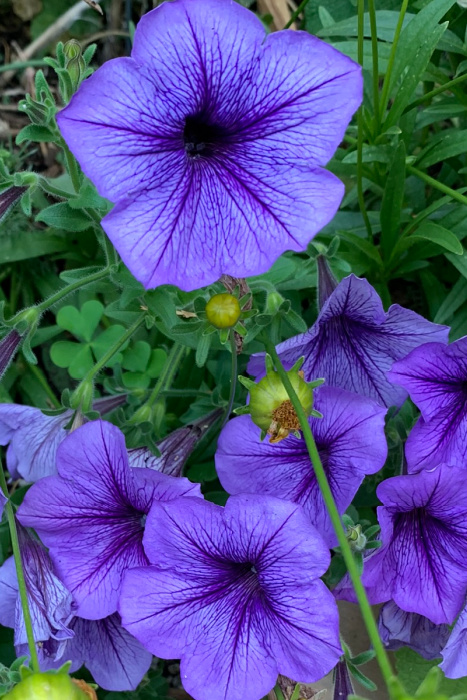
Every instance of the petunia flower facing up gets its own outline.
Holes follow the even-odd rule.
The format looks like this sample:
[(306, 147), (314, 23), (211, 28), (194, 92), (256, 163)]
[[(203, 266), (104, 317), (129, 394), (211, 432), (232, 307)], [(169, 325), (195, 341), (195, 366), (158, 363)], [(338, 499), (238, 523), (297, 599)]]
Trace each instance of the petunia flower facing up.
[[(71, 595), (56, 576), (50, 559), (40, 543), (30, 540), (29, 544), (22, 543), (22, 551), (29, 605), (31, 610), (33, 631), (40, 665), (42, 671), (59, 668), (67, 661), (72, 661), (70, 671), (76, 671), (84, 664), (91, 673), (97, 684), (108, 690), (122, 691), (135, 689), (149, 668), (152, 656), (122, 627), (118, 612), (102, 620), (85, 620), (75, 616)], [(29, 654), (14, 561), (12, 556), (0, 568), (0, 624), (14, 628), (17, 657)]]
[(293, 504), (269, 496), (232, 496), (224, 508), (199, 499), (179, 499), (168, 504), (155, 503), (148, 516), (143, 545), (152, 566), (130, 570), (125, 575), (119, 607), (123, 624), (147, 649), (162, 658), (181, 658), (181, 676), (184, 687), (196, 700), (259, 700), (273, 687), (279, 672), (301, 682), (314, 682), (324, 676), (337, 662), (342, 652), (339, 644), (337, 608), (330, 593), (318, 578), (327, 570), (330, 559), (328, 549), (300, 508)]
[(42, 479), (29, 490), (18, 512), (18, 518), (22, 524), (34, 528), (47, 547), (59, 577), (71, 592), (77, 605), (77, 614), (88, 619), (101, 619), (115, 612), (123, 573), (128, 568), (148, 564), (142, 543), (146, 517), (152, 504), (160, 500), (167, 501), (186, 495), (200, 497), (199, 485), (192, 484), (183, 477), (171, 477), (151, 469), (130, 468), (123, 434), (112, 424), (100, 420), (87, 424), (70, 434), (58, 448), (57, 457), (58, 475)]
[[(409, 354), (415, 347), (434, 341), (447, 344), (449, 328), (428, 321), (416, 313), (395, 304), (385, 313), (380, 297), (366, 280), (350, 275), (341, 281), (323, 304), (315, 324), (306, 332), (280, 343), (276, 348), (281, 360), (288, 368), (302, 356), (306, 357), (302, 369), (308, 382), (322, 376), (328, 385), (339, 387), (369, 397), (388, 407), (394, 405), (400, 407), (407, 397), (406, 390), (391, 383), (386, 375), (393, 363)], [(252, 356), (247, 371), (256, 376), (264, 372), (264, 355)]]
[(302, 251), (313, 236), (334, 216), (345, 190), (340, 180), (322, 168), (330, 160), (362, 98), (362, 80), (359, 66), (327, 44), (305, 32), (280, 31), (266, 36), (264, 26), (254, 13), (229, 0), (173, 0), (144, 15), (137, 26), (131, 58), (119, 58), (105, 63), (84, 83), (58, 118), (59, 129), (86, 174), (96, 185), (100, 194), (117, 204), (101, 223), (130, 271), (147, 289), (168, 282), (188, 291), (214, 282), (224, 273), (238, 278), (264, 273), (284, 250)]
[(467, 468), (467, 336), (447, 346), (437, 343), (431, 343), (416, 349), (405, 358), (394, 365), (390, 373), (390, 379), (408, 391), (411, 398), (421, 411), (421, 416), (408, 437), (405, 450), (409, 472), (416, 472), (422, 469), (430, 469), (442, 462), (461, 467)]
[[(278, 444), (260, 441), (260, 430), (246, 414), (235, 418), (227, 423), (219, 438), (215, 459), (217, 472), (224, 488), (231, 494), (247, 493), (264, 494), (287, 499), (303, 506), (305, 512), (329, 546), (336, 546), (337, 540), (313, 470), (305, 441), (290, 436)], [(383, 467), (387, 454), (387, 445), (384, 430), (384, 418), (386, 410), (373, 401), (339, 389), (324, 386), (315, 392), (315, 408), (324, 415), (321, 419), (310, 417), (309, 422), (340, 513), (344, 513), (354, 497), (366, 474), (376, 473)]]
[[(463, 606), (467, 590), (467, 485), (464, 469), (442, 465), (434, 471), (422, 471), (417, 474), (390, 478), (383, 482), (377, 489), (377, 495), (383, 505), (377, 509), (383, 546), (372, 556), (365, 560), (362, 581), (373, 604), (392, 600), (404, 611), (423, 615), (436, 624), (451, 624)], [(334, 591), (337, 597), (355, 600), (344, 580)]]

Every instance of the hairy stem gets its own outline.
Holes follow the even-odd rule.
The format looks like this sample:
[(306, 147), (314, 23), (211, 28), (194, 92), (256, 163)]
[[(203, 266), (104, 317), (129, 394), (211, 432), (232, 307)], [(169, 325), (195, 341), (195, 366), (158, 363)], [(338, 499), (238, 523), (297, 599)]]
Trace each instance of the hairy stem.
[(348, 542), (332, 492), (318, 452), (314, 438), (305, 412), (284, 368), (273, 344), (269, 339), (263, 337), (263, 342), (272, 359), (298, 417), (313, 468), (328, 512), (334, 528), (356, 595), (364, 622), (374, 649), (379, 666), (387, 687), (390, 688), (393, 674), (387, 655), (379, 635), (377, 627), (352, 551)]
[[(22, 610), (24, 619), (30, 656), (31, 669), (36, 673), (40, 672), (40, 668), (34, 636), (28, 600), (22, 560), (15, 519), (12, 503), (9, 499), (5, 506), (9, 527), (15, 564)], [(0, 488), (8, 499), (9, 495), (4, 472), (2, 465), (0, 465)]]
[(60, 301), (69, 294), (89, 284), (102, 279), (108, 276), (109, 272), (107, 267), (92, 274), (78, 280), (63, 288), (41, 303), (36, 306), (37, 310), (41, 313), (47, 310)]

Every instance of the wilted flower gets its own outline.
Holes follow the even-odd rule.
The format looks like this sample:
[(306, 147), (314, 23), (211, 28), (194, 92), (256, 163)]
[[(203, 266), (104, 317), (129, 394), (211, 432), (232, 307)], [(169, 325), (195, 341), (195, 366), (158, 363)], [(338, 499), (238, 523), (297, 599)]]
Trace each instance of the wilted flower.
[[(404, 611), (423, 615), (436, 624), (446, 623), (451, 624), (463, 606), (467, 588), (467, 486), (464, 469), (442, 465), (432, 472), (422, 471), (417, 474), (390, 478), (378, 486), (377, 495), (383, 505), (377, 508), (383, 546), (365, 560), (362, 580), (371, 602), (375, 604), (392, 600)], [(355, 600), (345, 585), (339, 584), (335, 592), (338, 597)]]
[(152, 504), (158, 500), (166, 501), (185, 495), (200, 496), (199, 485), (191, 484), (185, 477), (174, 478), (151, 469), (133, 469), (129, 466), (124, 437), (117, 427), (102, 421), (93, 421), (70, 434), (58, 448), (57, 457), (58, 476), (51, 476), (40, 480), (29, 490), (18, 512), (18, 518), (23, 524), (34, 528), (48, 548), (58, 574), (72, 594), (77, 606), (77, 614), (88, 619), (101, 619), (115, 612), (123, 573), (128, 568), (148, 563), (142, 547), (145, 518)]
[(339, 642), (337, 609), (330, 593), (319, 579), (329, 565), (329, 552), (323, 541), (298, 506), (281, 500), (262, 496), (234, 496), (228, 500), (225, 509), (200, 499), (183, 498), (169, 504), (155, 503), (149, 514), (144, 540), (145, 550), (152, 566), (130, 570), (125, 576), (120, 603), (123, 624), (148, 649), (161, 658), (181, 658), (181, 676), (184, 687), (196, 700), (260, 700), (274, 685), (279, 672), (304, 682), (316, 682), (333, 667), (342, 653)]
[(409, 392), (411, 398), (421, 411), (421, 416), (409, 435), (406, 445), (406, 455), (409, 472), (414, 472), (435, 467), (441, 462), (461, 467), (467, 468), (467, 336), (447, 346), (439, 343), (431, 343), (416, 349), (405, 358), (394, 365), (389, 375), (392, 381), (400, 385)]
[(348, 696), (354, 694), (354, 690), (348, 669), (347, 664), (345, 660), (340, 660), (334, 670), (333, 679), (334, 685), (333, 700), (347, 700)]
[[(350, 275), (341, 281), (325, 302), (314, 325), (307, 332), (286, 340), (276, 347), (282, 362), (289, 367), (301, 356), (306, 357), (302, 368), (308, 381), (322, 376), (328, 385), (335, 386), (367, 396), (386, 406), (400, 406), (407, 397), (407, 391), (390, 383), (386, 374), (396, 359), (401, 359), (417, 346), (434, 341), (447, 343), (449, 328), (429, 322), (415, 312), (393, 304), (386, 314), (378, 294), (366, 280)], [(264, 355), (257, 355), (250, 360), (247, 371), (256, 376), (264, 372)]]
[[(0, 404), (0, 445), (9, 445), (6, 456), (7, 467), (10, 474), (15, 477), (20, 476), (29, 482), (34, 482), (44, 477), (57, 474), (56, 455), (59, 444), (64, 440), (67, 435), (65, 428), (71, 421), (74, 412), (69, 410), (54, 416), (47, 416), (40, 409), (16, 404)], [(126, 397), (122, 395), (102, 398), (95, 401), (92, 408), (102, 414), (110, 412), (123, 403)]]
[[(136, 688), (149, 667), (152, 657), (121, 625), (120, 616), (116, 613), (102, 620), (86, 620), (75, 616), (75, 607), (70, 593), (56, 575), (50, 558), (41, 543), (34, 539), (20, 525), (19, 530), (24, 573), (33, 630), (41, 670), (59, 669), (66, 661), (71, 661), (71, 671), (77, 671), (84, 663), (97, 683), (108, 690), (124, 691)], [(14, 560), (11, 556), (0, 568), (0, 624), (15, 629), (14, 642), (18, 656), (28, 656), (29, 652)]]
[(0, 378), (3, 376), (15, 354), (21, 341), (21, 335), (13, 328), (0, 342)]
[[(231, 494), (248, 493), (265, 494), (286, 499), (302, 505), (306, 514), (330, 547), (338, 543), (314, 473), (305, 441), (301, 439), (288, 438), (276, 445), (260, 441), (260, 431), (252, 422), (249, 416), (240, 416), (228, 422), (221, 433), (215, 458), (217, 471), (223, 487)], [(384, 417), (387, 410), (370, 400), (335, 388), (323, 386), (316, 392), (315, 407), (323, 414), (323, 418), (308, 418), (340, 514), (345, 512), (366, 475), (379, 471), (384, 465), (388, 453), (384, 429)]]
[(128, 451), (129, 463), (131, 467), (154, 469), (172, 476), (181, 476), (186, 462), (196, 445), (222, 414), (222, 409), (217, 409), (210, 414), (190, 424), (177, 429), (168, 435), (156, 444), (161, 456), (156, 456), (148, 448), (135, 448)]
[(432, 660), (440, 657), (441, 651), (449, 638), (450, 632), (449, 624), (435, 624), (427, 618), (416, 613), (407, 612), (398, 607), (392, 600), (382, 606), (378, 620), (378, 628), (381, 639), (386, 649), (395, 651), (402, 647), (409, 647), (426, 659)]
[(360, 67), (330, 46), (305, 32), (282, 31), (266, 36), (263, 24), (252, 12), (229, 0), (177, 0), (165, 3), (143, 17), (137, 26), (131, 57), (107, 62), (81, 86), (69, 105), (58, 116), (59, 129), (88, 177), (95, 183), (100, 194), (117, 204), (103, 220), (103, 227), (132, 273), (147, 288), (167, 283), (189, 290), (214, 282), (224, 273), (237, 277), (261, 274), (285, 250), (303, 251), (310, 239), (334, 216), (344, 192), (343, 184), (324, 168), (340, 142), (350, 118), (361, 102), (362, 86)]
[(450, 637), (441, 653), (443, 660), (440, 667), (448, 678), (464, 678), (467, 674), (467, 606), (461, 613), (455, 624)]

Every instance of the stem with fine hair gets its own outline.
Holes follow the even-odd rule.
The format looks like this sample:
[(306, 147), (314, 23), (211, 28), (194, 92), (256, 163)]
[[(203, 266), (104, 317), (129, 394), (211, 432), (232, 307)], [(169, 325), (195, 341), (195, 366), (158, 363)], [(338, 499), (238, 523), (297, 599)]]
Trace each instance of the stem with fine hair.
[(267, 351), (271, 357), (297, 415), (305, 441), (316, 478), (324, 501), (336, 534), (361, 611), (362, 617), (387, 687), (391, 688), (391, 680), (394, 675), (385, 649), (381, 640), (368, 598), (360, 578), (358, 567), (347, 539), (333, 495), (305, 412), (276, 351), (274, 344), (268, 338), (263, 336), (262, 341)]
[(467, 205), (467, 197), (447, 186), (418, 169), (408, 164), (406, 164), (407, 171), (419, 178), (427, 184), (449, 196), (462, 204)]
[(36, 306), (37, 310), (41, 313), (47, 310), (60, 301), (69, 294), (85, 286), (108, 276), (109, 272), (108, 266), (98, 271), (80, 279), (68, 285), (54, 294), (53, 295)]
[[(357, 141), (357, 192), (359, 205), (368, 235), (369, 239), (372, 240), (372, 231), (364, 200), (363, 185), (363, 102), (357, 113), (357, 124), (358, 128)], [(363, 58), (364, 8), (364, 0), (358, 0), (358, 63), (363, 66)]]
[(408, 4), (408, 0), (403, 0), (397, 24), (389, 58), (386, 73), (384, 78), (380, 106), (380, 119), (383, 119), (385, 109), (386, 109), (389, 93), (391, 77), (393, 67), (396, 54), (397, 46)]
[(170, 386), (177, 371), (180, 363), (185, 353), (185, 346), (175, 343), (172, 347), (160, 376), (150, 396), (144, 405), (151, 407), (156, 401), (159, 396), (164, 390)]
[(229, 334), (231, 353), (232, 357), (231, 366), (231, 379), (229, 399), (224, 418), (221, 425), (221, 430), (227, 422), (232, 411), (234, 401), (237, 382), (237, 351), (235, 339), (235, 333), (233, 329), (231, 329)]
[[(40, 668), (34, 636), (28, 600), (22, 560), (15, 519), (12, 503), (8, 500), (5, 506), (9, 527), (16, 570), (18, 586), (29, 649), (31, 668), (36, 673), (40, 672)], [(9, 495), (4, 472), (3, 467), (0, 463), (0, 486), (6, 498), (9, 500)]]

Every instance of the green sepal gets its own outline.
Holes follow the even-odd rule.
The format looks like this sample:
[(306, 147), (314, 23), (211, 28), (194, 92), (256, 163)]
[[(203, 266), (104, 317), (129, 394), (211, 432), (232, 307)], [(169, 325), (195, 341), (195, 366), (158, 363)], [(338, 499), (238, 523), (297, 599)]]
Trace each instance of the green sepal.
[(233, 413), (236, 415), (246, 415), (250, 413), (250, 411), (249, 406), (241, 406), (243, 407), (239, 407), (233, 410)]
[(267, 431), (263, 429), (260, 434), (260, 441), (263, 442), (267, 435)]
[(238, 381), (250, 392), (252, 388), (256, 386), (256, 384), (252, 379), (242, 376), (244, 375), (239, 375), (238, 377)]
[(267, 374), (274, 373), (275, 371), (274, 364), (271, 357), (268, 353), (266, 353), (265, 358), (266, 375)]
[(219, 330), (219, 339), (222, 345), (226, 344), (229, 338), (229, 330), (231, 329), (226, 328)]
[(357, 681), (367, 689), (371, 691), (377, 690), (376, 684), (372, 681), (355, 666), (351, 662), (347, 661), (347, 667), (350, 673)]
[(309, 415), (314, 417), (322, 419), (323, 418), (323, 414), (315, 409), (312, 409)]
[(203, 367), (208, 357), (209, 351), (211, 344), (212, 336), (207, 336), (203, 335), (198, 339), (198, 344), (196, 349), (195, 362), (198, 367)]
[[(290, 371), (299, 371), (303, 365), (305, 360), (305, 356), (301, 356), (294, 364), (291, 369)], [(309, 386), (311, 387), (314, 385), (311, 383), (309, 383)]]
[(316, 388), (325, 384), (325, 379), (323, 378), (319, 378), (315, 380), (312, 381), (307, 384), (312, 388)]

